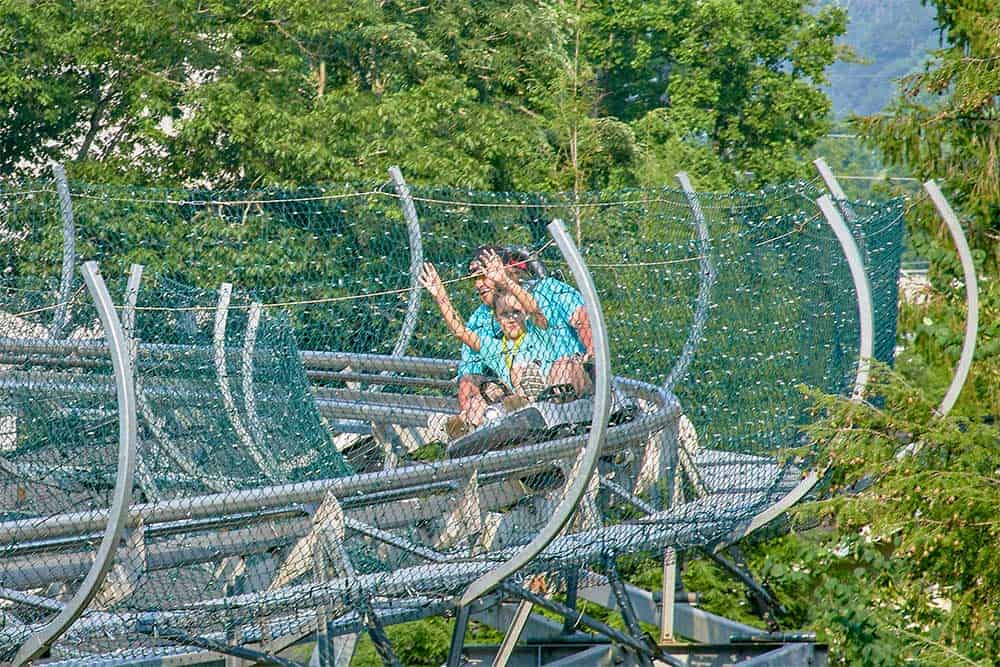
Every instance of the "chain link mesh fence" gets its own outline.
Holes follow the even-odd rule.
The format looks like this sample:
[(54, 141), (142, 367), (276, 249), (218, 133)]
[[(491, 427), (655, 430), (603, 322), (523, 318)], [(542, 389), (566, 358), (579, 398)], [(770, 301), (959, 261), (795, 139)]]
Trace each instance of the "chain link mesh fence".
[[(594, 279), (608, 330), (614, 395), (607, 435), (597, 466), (571, 523), (511, 584), (526, 585), (541, 573), (551, 595), (563, 590), (568, 569), (594, 573), (619, 553), (713, 546), (739, 537), (755, 517), (787, 495), (810, 469), (810, 449), (800, 430), (809, 417), (800, 385), (850, 393), (858, 369), (859, 305), (842, 249), (814, 202), (821, 193), (808, 183), (791, 183), (752, 193), (694, 194), (675, 189), (576, 194), (488, 193), (438, 188), (399, 189), (391, 183), (260, 192), (160, 190), (71, 183), (78, 258), (99, 261), (128, 338), (140, 428), (130, 522), (109, 574), (85, 614), (52, 646), (51, 660), (168, 656), (197, 647), (228, 651), (241, 647), (271, 655), (301, 638), (346, 634), (452, 610), (455, 595), (534, 539), (574, 480), (593, 414), (591, 349), (583, 298), (546, 225), (565, 220)], [(0, 648), (10, 654), (67, 602), (89, 569), (115, 475), (118, 418), (107, 345), (88, 296), (76, 283), (67, 302), (59, 290), (61, 243), (58, 200), (51, 182), (24, 183), (0, 193), (4, 280), (0, 295), (0, 461), (3, 533)], [(891, 362), (903, 224), (901, 201), (857, 204), (854, 227), (875, 298), (876, 358)], [(52, 337), (54, 310), (64, 305), (69, 321)], [(412, 202), (420, 235), (403, 211)], [(413, 258), (427, 260), (422, 285)]]

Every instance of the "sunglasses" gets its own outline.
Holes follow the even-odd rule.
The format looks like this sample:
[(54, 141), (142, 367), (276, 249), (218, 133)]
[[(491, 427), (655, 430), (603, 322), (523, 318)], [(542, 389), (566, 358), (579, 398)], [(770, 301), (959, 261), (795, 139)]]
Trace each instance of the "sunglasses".
[(497, 317), (501, 319), (519, 319), (524, 318), (525, 314), (523, 310), (505, 310), (505, 311), (497, 313)]

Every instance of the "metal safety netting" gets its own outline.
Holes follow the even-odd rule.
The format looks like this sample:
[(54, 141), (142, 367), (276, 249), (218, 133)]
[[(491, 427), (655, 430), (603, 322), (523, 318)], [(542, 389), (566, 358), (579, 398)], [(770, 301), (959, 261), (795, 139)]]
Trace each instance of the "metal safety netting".
[[(487, 607), (509, 596), (558, 598), (583, 578), (613, 579), (617, 555), (643, 551), (661, 556), (735, 541), (800, 496), (815, 478), (803, 427), (810, 417), (801, 386), (848, 394), (864, 385), (865, 357), (891, 362), (903, 224), (901, 201), (854, 204), (846, 243), (812, 184), (791, 183), (752, 193), (697, 193), (686, 187), (577, 194), (503, 193), (408, 187), (396, 171), (389, 183), (248, 192), (171, 190), (38, 181), (0, 192), (0, 233), (6, 237), (0, 323), (0, 419), (2, 648), (11, 656), (73, 661), (130, 660), (201, 650), (270, 657), (310, 637), (336, 653), (346, 638), (366, 629), (385, 652), (384, 625), (455, 611), (458, 599)], [(120, 480), (128, 413), (134, 421), (134, 471)], [(91, 266), (85, 290), (74, 257), (98, 262), (106, 284)], [(95, 576), (102, 532), (112, 544), (101, 576)], [(60, 613), (72, 617), (56, 635), (45, 636), (46, 623)], [(114, 498), (125, 486), (128, 504), (116, 517)]]

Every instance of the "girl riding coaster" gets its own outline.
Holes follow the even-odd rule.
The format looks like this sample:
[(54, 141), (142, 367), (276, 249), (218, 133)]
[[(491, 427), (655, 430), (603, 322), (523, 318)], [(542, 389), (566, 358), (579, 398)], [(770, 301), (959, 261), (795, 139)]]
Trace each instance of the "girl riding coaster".
[[(491, 304), (492, 316), (499, 325), (500, 335), (495, 337), (489, 328), (479, 324), (474, 331), (458, 315), (434, 266), (426, 262), (421, 275), (421, 283), (431, 294), (438, 306), (450, 331), (476, 355), (483, 366), (495, 375), (501, 394), (511, 394), (504, 406), (509, 410), (526, 405), (549, 387), (569, 385), (578, 396), (590, 390), (590, 376), (584, 369), (579, 340), (568, 324), (569, 317), (559, 317), (557, 322), (551, 322), (535, 298), (511, 275), (517, 268), (507, 267), (494, 249), (487, 249), (477, 255), (474, 262), (481, 275), (475, 275), (477, 291), (485, 303)], [(449, 424), (449, 435), (456, 437), (481, 424), (490, 401), (502, 396), (484, 397), (479, 400), (467, 401), (460, 415)], [(491, 388), (485, 378), (478, 381), (477, 392), (488, 395)]]

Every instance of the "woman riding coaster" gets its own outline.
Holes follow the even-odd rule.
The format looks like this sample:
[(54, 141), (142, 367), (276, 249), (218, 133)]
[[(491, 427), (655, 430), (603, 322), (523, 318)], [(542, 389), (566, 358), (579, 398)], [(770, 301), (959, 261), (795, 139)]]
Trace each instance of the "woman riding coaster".
[[(531, 381), (532, 376), (540, 375), (548, 385), (570, 384), (579, 394), (589, 390), (590, 380), (577, 353), (578, 343), (563, 327), (553, 328), (532, 295), (510, 276), (501, 259), (494, 251), (488, 250), (482, 254), (483, 279), (493, 291), (491, 298), (493, 314), (499, 324), (502, 336), (498, 338), (486, 335), (484, 330), (474, 331), (465, 324), (453, 306), (434, 266), (425, 262), (421, 276), (421, 284), (430, 292), (442, 313), (447, 326), (458, 339), (478, 355), (483, 365), (490, 369), (513, 393), (527, 400), (533, 400), (543, 387)], [(459, 417), (473, 426), (481, 424), (486, 406), (485, 401), (474, 401)], [(465, 429), (448, 428), (456, 434)]]

